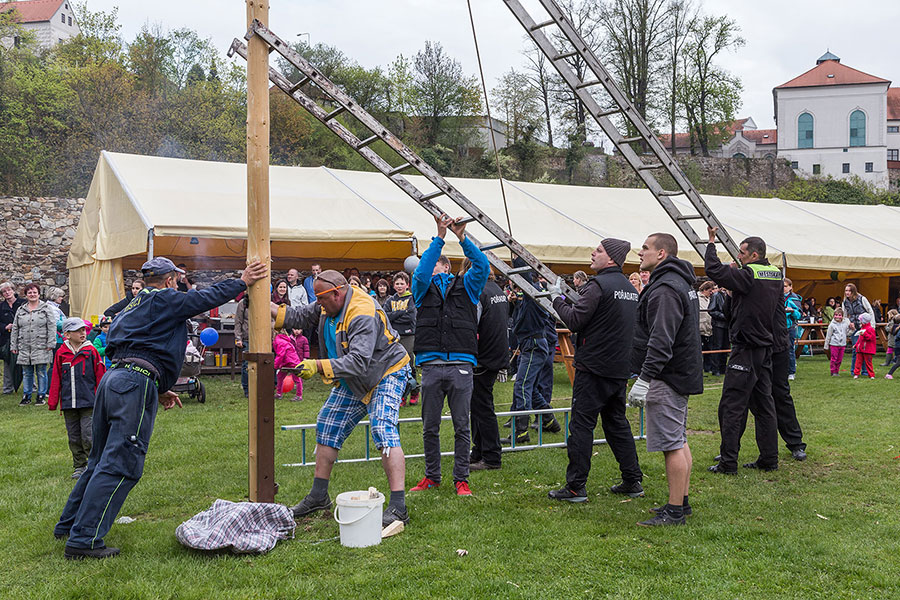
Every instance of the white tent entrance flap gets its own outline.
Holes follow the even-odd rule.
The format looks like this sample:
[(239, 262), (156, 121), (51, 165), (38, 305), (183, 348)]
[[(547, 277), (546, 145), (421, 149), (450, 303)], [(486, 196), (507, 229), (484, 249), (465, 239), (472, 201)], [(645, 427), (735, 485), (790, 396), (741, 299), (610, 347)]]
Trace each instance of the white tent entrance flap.
[[(246, 165), (102, 152), (68, 259), (73, 314), (99, 314), (122, 295), (121, 268), (138, 268), (148, 252), (148, 233), (153, 232), (153, 254), (186, 263), (191, 269), (240, 269), (246, 258)], [(325, 268), (355, 266), (361, 270), (399, 270), (416, 237), (422, 252), (435, 231), (434, 220), (380, 173), (349, 171), (318, 167), (271, 167), (271, 233), (274, 269), (307, 268), (315, 260)], [(766, 239), (773, 264), (780, 265), (783, 251), (791, 273), (804, 280), (886, 276), (900, 274), (899, 210), (892, 207), (821, 204), (786, 201), (780, 199), (703, 196), (709, 206), (738, 241), (753, 234)], [(627, 239), (635, 249), (627, 257), (632, 270), (638, 261), (636, 250), (650, 232), (671, 232), (679, 241), (681, 256), (702, 267), (700, 258), (646, 189), (606, 188), (515, 182), (507, 182), (506, 190), (511, 223), (516, 239), (555, 271), (566, 272), (587, 268), (591, 252), (604, 236)], [(448, 180), (497, 223), (507, 222), (498, 180), (452, 179)], [(459, 245), (449, 240), (443, 252), (452, 259), (463, 258)], [(421, 176), (408, 176), (422, 191), (430, 186)], [(469, 224), (474, 236), (488, 237), (477, 223)]]

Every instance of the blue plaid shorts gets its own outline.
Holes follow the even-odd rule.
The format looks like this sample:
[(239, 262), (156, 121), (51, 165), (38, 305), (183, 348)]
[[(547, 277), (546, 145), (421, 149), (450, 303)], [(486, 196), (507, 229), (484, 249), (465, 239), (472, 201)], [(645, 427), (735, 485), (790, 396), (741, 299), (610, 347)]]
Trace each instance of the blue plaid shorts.
[(358, 423), (368, 414), (370, 420), (372, 437), (376, 447), (380, 450), (386, 447), (400, 447), (400, 440), (398, 428), (399, 408), (402, 396), (411, 373), (409, 366), (404, 366), (402, 369), (382, 379), (374, 391), (368, 405), (356, 399), (352, 393), (343, 386), (334, 387), (317, 416), (316, 441), (321, 445), (339, 449)]

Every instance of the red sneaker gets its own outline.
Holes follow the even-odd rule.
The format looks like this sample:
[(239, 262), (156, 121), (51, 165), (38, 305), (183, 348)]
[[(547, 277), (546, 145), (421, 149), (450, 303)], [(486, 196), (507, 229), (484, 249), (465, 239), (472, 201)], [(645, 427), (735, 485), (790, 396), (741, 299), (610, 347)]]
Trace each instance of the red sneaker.
[(409, 404), (412, 405), (417, 405), (419, 401), (419, 392), (415, 391), (411, 393), (409, 400)]
[(457, 495), (462, 496), (471, 496), (472, 492), (469, 485), (466, 481), (456, 481), (455, 486), (457, 491)]
[(423, 477), (423, 478), (417, 485), (410, 489), (410, 492), (423, 491), (432, 488), (438, 488), (440, 484), (427, 477)]

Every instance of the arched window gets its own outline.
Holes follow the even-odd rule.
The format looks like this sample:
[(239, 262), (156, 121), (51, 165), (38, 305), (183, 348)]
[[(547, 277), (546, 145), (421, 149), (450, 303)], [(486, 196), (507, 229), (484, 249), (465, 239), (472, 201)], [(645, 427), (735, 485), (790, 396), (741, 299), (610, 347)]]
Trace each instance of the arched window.
[(866, 146), (866, 116), (864, 112), (860, 110), (854, 110), (850, 116), (850, 140), (849, 145), (853, 147)]
[(814, 135), (813, 131), (814, 127), (814, 123), (813, 116), (808, 113), (803, 113), (798, 118), (798, 148), (813, 148)]
[(739, 159), (741, 159), (746, 158), (745, 154), (739, 152), (732, 155), (732, 158)]

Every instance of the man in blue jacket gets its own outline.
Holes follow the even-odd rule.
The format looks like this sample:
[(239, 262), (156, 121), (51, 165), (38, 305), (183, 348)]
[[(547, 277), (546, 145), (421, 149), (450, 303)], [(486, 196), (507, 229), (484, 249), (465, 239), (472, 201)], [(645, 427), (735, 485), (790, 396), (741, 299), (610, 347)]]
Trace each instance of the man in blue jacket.
[[(412, 293), (417, 311), (416, 336), (414, 347), (417, 365), (422, 366), (422, 409), (425, 464), (425, 477), (410, 491), (419, 491), (437, 487), (441, 482), (440, 421), (445, 395), (450, 409), (455, 434), (453, 475), (457, 494), (464, 496), (472, 495), (468, 483), (470, 452), (470, 437), (469, 416), (477, 349), (477, 306), (490, 271), (488, 258), (465, 234), (465, 223), (444, 214), (436, 218), (437, 232), (413, 274)], [(448, 227), (457, 237), (466, 256), (473, 266), (459, 278), (450, 274), (450, 261), (441, 254)]]
[(258, 261), (248, 265), (240, 278), (223, 281), (201, 291), (190, 289), (185, 294), (177, 291), (176, 274), (184, 272), (166, 258), (158, 257), (144, 263), (142, 271), (146, 286), (113, 321), (108, 335), (107, 354), (112, 360), (111, 368), (102, 379), (98, 388), (93, 417), (93, 445), (86, 469), (71, 493), (53, 534), (59, 539), (68, 537), (64, 555), (66, 559), (103, 558), (118, 555), (119, 549), (105, 546), (103, 540), (130, 491), (141, 478), (158, 405), (167, 410), (182, 403), (171, 389), (181, 369), (187, 343), (186, 319), (225, 303), (245, 290), (249, 285), (265, 276), (268, 267)]

